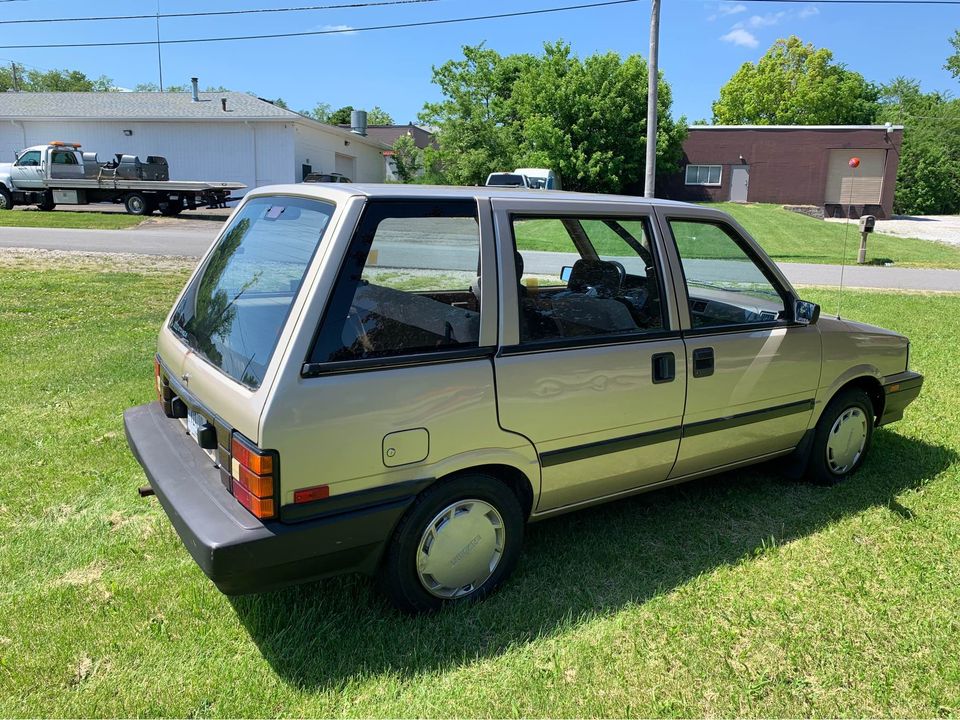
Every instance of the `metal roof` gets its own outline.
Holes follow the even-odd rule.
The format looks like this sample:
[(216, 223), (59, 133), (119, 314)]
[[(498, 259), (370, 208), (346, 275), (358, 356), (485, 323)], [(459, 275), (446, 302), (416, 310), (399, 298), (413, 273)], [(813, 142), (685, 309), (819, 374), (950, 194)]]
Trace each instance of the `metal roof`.
[(884, 125), (689, 125), (687, 130), (805, 130), (846, 130), (850, 131), (863, 130), (902, 130), (905, 126), (899, 125), (888, 126)]
[[(383, 149), (388, 147), (374, 138), (364, 137), (338, 127), (325, 124), (283, 108), (263, 99), (242, 92), (199, 92), (199, 102), (193, 102), (191, 91), (183, 92), (14, 92), (0, 93), (0, 120), (97, 120), (170, 121), (212, 120), (221, 121), (283, 121), (304, 124), (359, 142)], [(226, 99), (226, 112), (223, 108), (222, 99)]]

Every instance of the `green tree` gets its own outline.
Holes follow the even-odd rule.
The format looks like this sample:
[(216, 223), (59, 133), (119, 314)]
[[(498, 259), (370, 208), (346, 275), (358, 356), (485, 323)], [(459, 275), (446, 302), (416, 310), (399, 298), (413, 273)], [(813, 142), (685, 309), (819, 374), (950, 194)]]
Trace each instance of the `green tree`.
[(720, 124), (870, 124), (876, 119), (879, 88), (865, 80), (863, 76), (834, 61), (832, 53), (825, 48), (817, 49), (811, 44), (805, 44), (796, 36), (778, 40), (756, 64), (746, 62), (721, 89), (719, 98), (713, 105), (714, 122)]
[(413, 138), (408, 132), (397, 138), (392, 147), (394, 153), (393, 158), (397, 176), (402, 183), (414, 182), (424, 168), (423, 159), (423, 152), (416, 145)]
[[(523, 166), (549, 167), (560, 173), (564, 187), (574, 190), (617, 192), (638, 192), (642, 189), (646, 140), (647, 64), (639, 55), (622, 58), (614, 52), (580, 59), (571, 53), (569, 45), (559, 42), (545, 45), (543, 56), (521, 55), (503, 56), (482, 46), (463, 47), (464, 57), (434, 68), (434, 80), (444, 95), (442, 102), (426, 104), (420, 120), (437, 128), (438, 150), (428, 148), (423, 155), (428, 177), (440, 170), (443, 180), (457, 184), (481, 184), (488, 173)], [(670, 117), (671, 91), (662, 77), (659, 84), (658, 169), (664, 173), (676, 169), (685, 132), (683, 120), (675, 121)]]
[(367, 113), (367, 121), (369, 125), (394, 125), (394, 119), (389, 113), (378, 106), (373, 106)]
[(881, 121), (904, 125), (904, 138), (899, 159), (894, 211), (903, 214), (954, 214), (960, 212), (960, 101), (951, 99), (938, 92), (922, 93), (918, 81), (899, 77), (881, 87)]
[(949, 38), (949, 42), (955, 51), (947, 58), (944, 68), (948, 70), (955, 79), (960, 79), (960, 30), (955, 30), (953, 36)]
[(331, 113), (331, 106), (326, 103), (317, 103), (312, 110), (299, 110), (299, 114), (316, 120), (328, 124)]
[(113, 80), (103, 75), (96, 79), (91, 79), (80, 71), (63, 69), (44, 70), (36, 69), (27, 69), (21, 65), (15, 64), (11, 66), (0, 67), (0, 92), (17, 89), (21, 91), (32, 92), (81, 92), (108, 91), (113, 89)]
[(351, 114), (354, 108), (351, 104), (340, 108), (330, 113), (327, 119), (322, 121), (332, 125), (349, 125), (351, 122)]

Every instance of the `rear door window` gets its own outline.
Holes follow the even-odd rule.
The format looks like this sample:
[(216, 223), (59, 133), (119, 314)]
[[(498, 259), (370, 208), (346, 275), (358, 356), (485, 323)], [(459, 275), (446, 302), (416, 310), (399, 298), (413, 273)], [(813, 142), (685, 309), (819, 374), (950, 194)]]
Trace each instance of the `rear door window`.
[(172, 316), (170, 328), (191, 349), (230, 377), (251, 388), (259, 387), (293, 302), (299, 291), (310, 263), (325, 233), (334, 208), (333, 203), (290, 197), (265, 197), (249, 200), (237, 213), (185, 293)]
[(373, 361), (419, 354), (435, 354), (479, 347), (480, 314), (479, 231), (475, 201), (452, 200), (448, 201), (371, 201), (366, 208), (343, 265), (309, 362)]

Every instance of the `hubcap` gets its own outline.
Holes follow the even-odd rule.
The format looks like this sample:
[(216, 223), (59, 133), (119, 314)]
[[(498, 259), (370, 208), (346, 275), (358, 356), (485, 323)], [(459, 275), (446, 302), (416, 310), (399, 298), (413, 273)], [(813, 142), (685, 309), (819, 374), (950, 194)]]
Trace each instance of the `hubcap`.
[(866, 441), (868, 428), (866, 414), (858, 407), (850, 407), (840, 414), (833, 425), (828, 436), (826, 448), (826, 459), (829, 469), (835, 474), (840, 475), (849, 471), (858, 461), (863, 451)]
[(144, 201), (138, 197), (134, 197), (129, 200), (129, 204), (130, 208), (133, 212), (138, 214), (143, 211), (144, 207)]
[(8, 203), (7, 198), (4, 194), (0, 193), (0, 209), (8, 209)]
[(494, 572), (502, 557), (505, 537), (504, 523), (500, 514), (493, 506), (481, 500), (469, 499), (453, 503), (439, 512), (427, 526), (419, 543), (417, 557), (417, 568), (419, 579), (426, 590), (436, 597), (451, 599), (469, 595), (482, 585)]

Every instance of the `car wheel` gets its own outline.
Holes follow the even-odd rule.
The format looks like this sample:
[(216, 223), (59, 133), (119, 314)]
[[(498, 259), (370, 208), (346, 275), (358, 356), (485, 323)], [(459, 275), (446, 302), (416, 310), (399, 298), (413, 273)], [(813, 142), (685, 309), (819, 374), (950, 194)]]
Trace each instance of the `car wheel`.
[(183, 203), (179, 198), (175, 200), (169, 200), (158, 205), (161, 215), (168, 217), (174, 217), (179, 215), (183, 209)]
[(820, 485), (835, 485), (851, 475), (862, 463), (870, 446), (874, 423), (874, 409), (870, 397), (862, 389), (850, 388), (839, 394), (831, 400), (817, 424), (806, 474), (810, 480)]
[(12, 209), (14, 205), (11, 193), (6, 187), (0, 186), (0, 210), (8, 210)]
[(152, 208), (146, 197), (140, 193), (129, 193), (124, 197), (124, 202), (127, 213), (132, 215), (139, 216), (147, 215), (152, 212)]
[(43, 198), (40, 203), (37, 204), (38, 209), (42, 211), (51, 211), (55, 209), (56, 205), (53, 198), (53, 193), (49, 190), (44, 193)]
[(524, 517), (518, 498), (507, 485), (488, 475), (470, 474), (450, 479), (428, 489), (418, 497), (397, 526), (385, 554), (379, 578), (380, 587), (393, 605), (402, 611), (414, 613), (434, 611), (451, 604), (480, 600), (492, 593), (512, 572), (518, 559), (524, 530)]

